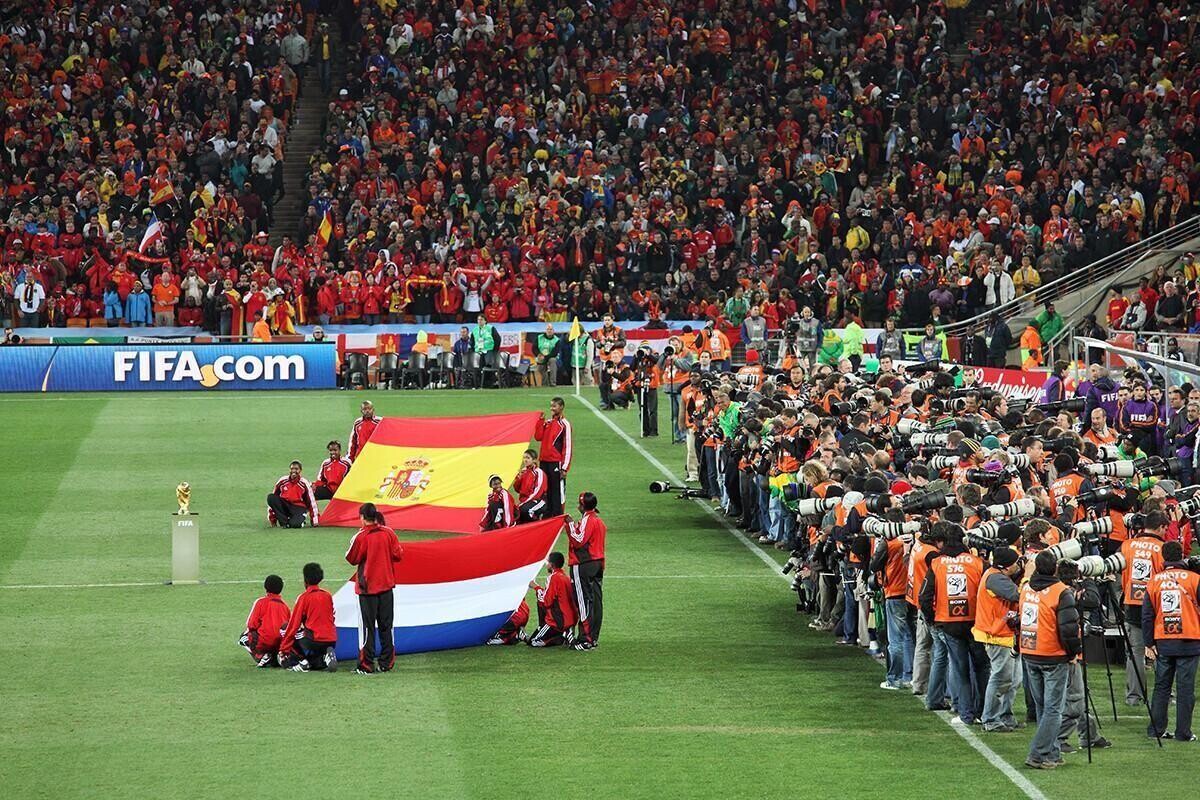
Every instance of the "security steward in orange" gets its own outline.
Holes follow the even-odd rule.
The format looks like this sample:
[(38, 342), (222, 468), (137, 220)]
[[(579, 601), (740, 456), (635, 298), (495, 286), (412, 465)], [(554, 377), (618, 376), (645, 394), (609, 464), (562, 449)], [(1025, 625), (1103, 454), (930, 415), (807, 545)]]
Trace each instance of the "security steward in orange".
[(1056, 576), (1057, 558), (1050, 550), (1037, 553), (1034, 564), (1034, 573), (1021, 590), (1018, 610), (1019, 618), (1018, 644), (1024, 663), (1025, 675), (1036, 712), (1038, 723), (1025, 764), (1032, 769), (1053, 769), (1063, 764), (1059, 741), (1059, 736), (1072, 661), (1082, 649), (1080, 620), (1073, 591)]
[[(1194, 707), (1197, 666), (1200, 662), (1200, 576), (1183, 562), (1183, 549), (1178, 541), (1164, 543), (1162, 548), (1163, 568), (1150, 579), (1145, 592), (1141, 619), (1147, 650), (1154, 657), (1156, 677), (1148, 735), (1188, 742), (1196, 742), (1191, 725)], [(1167, 731), (1167, 714), (1173, 685), (1177, 696), (1175, 732)]]
[(1169, 520), (1163, 512), (1150, 512), (1144, 516), (1142, 529), (1133, 531), (1133, 536), (1122, 543), (1120, 552), (1124, 555), (1125, 567), (1122, 573), (1122, 585), (1125, 608), (1126, 630), (1133, 655), (1132, 661), (1127, 655), (1126, 672), (1126, 703), (1131, 706), (1144, 705), (1145, 645), (1141, 624), (1144, 599), (1151, 578), (1164, 568), (1163, 539)]

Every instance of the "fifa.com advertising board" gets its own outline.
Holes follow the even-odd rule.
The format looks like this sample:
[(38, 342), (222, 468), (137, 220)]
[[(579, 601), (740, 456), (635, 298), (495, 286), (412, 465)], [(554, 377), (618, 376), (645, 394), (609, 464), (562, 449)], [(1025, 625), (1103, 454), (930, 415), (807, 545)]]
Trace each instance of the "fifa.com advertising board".
[(0, 348), (0, 392), (134, 391), (201, 391), (335, 388), (336, 382), (336, 348), (331, 344), (290, 343), (253, 345), (128, 344), (112, 345), (26, 345)]

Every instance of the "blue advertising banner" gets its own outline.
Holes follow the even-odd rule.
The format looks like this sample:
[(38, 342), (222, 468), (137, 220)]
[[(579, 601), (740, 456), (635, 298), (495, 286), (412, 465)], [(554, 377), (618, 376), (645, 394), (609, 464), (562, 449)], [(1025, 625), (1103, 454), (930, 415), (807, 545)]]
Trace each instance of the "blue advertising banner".
[(336, 387), (336, 348), (331, 344), (290, 343), (286, 344), (231, 344), (227, 345), (145, 344), (36, 346), (12, 346), (0, 348), (0, 392), (37, 391), (58, 392), (87, 391), (320, 389)]

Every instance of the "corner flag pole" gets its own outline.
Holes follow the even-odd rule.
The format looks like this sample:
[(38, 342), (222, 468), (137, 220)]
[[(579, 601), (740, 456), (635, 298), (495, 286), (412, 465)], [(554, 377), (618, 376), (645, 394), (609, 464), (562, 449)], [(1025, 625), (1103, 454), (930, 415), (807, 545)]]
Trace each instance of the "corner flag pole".
[(577, 397), (581, 396), (581, 376), (582, 360), (580, 356), (581, 345), (586, 344), (578, 341), (583, 334), (582, 327), (577, 316), (573, 320), (568, 336), (569, 342), (572, 347), (571, 359), (574, 373), (575, 395)]

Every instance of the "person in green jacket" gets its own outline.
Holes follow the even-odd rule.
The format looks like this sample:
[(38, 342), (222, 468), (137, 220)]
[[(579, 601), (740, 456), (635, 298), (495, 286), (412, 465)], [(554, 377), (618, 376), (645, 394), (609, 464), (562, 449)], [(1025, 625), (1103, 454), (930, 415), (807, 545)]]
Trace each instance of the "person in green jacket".
[(547, 323), (544, 332), (537, 337), (536, 344), (536, 353), (537, 373), (543, 386), (556, 386), (558, 381), (558, 371), (561, 339), (554, 331), (552, 323)]
[(852, 318), (844, 330), (842, 336), (843, 350), (842, 357), (849, 359), (855, 371), (859, 369), (864, 353), (865, 333), (856, 320)]
[(825, 332), (821, 347), (817, 354), (818, 362), (836, 368), (843, 356), (844, 350), (843, 341), (834, 330), (830, 329)]
[[(1042, 341), (1046, 346), (1058, 334), (1062, 331), (1065, 325), (1065, 319), (1056, 312), (1053, 302), (1046, 302), (1044, 309), (1035, 319), (1038, 324), (1038, 328)], [(1053, 353), (1047, 353), (1044, 360), (1046, 364), (1054, 359)]]
[(472, 330), (471, 335), (474, 351), (484, 356), (498, 347), (498, 336), (495, 328), (487, 320), (485, 316), (479, 314), (476, 327)]
[(724, 315), (733, 327), (740, 327), (748, 314), (750, 304), (744, 293), (744, 289), (740, 286), (735, 288), (734, 293), (726, 302), (724, 309)]

